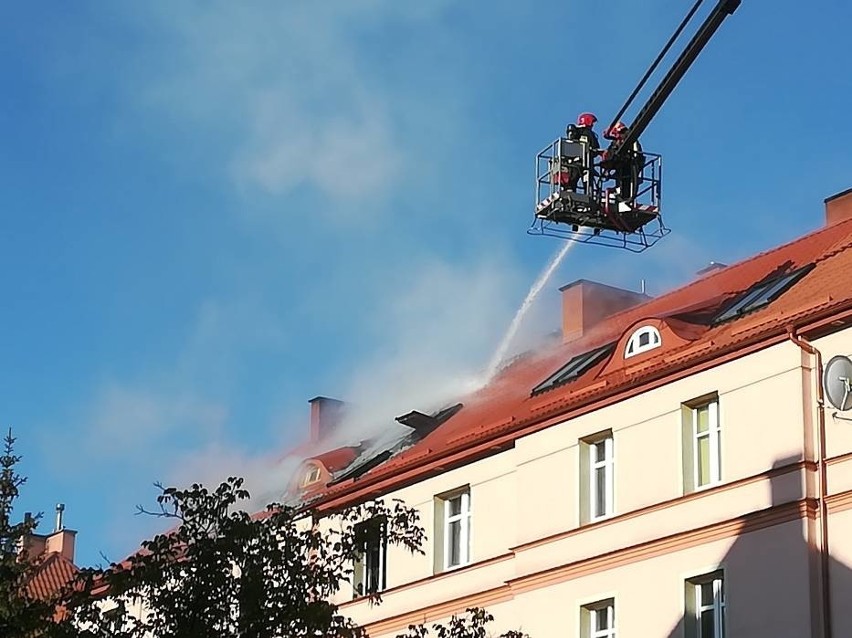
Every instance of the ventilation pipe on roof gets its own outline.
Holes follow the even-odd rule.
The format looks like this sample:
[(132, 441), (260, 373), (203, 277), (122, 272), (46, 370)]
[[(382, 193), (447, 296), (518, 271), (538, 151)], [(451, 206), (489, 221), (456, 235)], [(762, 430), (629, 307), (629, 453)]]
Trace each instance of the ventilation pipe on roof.
[(834, 195), (824, 200), (826, 221), (826, 226), (834, 225), (852, 218), (852, 188), (851, 188)]
[(587, 280), (581, 279), (560, 288), (562, 295), (563, 317), (562, 325), (563, 331), (563, 342), (569, 342), (579, 338), (586, 334), (603, 320), (617, 313), (650, 300), (651, 297), (643, 293), (622, 289)]
[(57, 503), (55, 509), (56, 513), (55, 520), (55, 525), (54, 532), (60, 531), (64, 528), (63, 517), (65, 506), (63, 503)]
[(321, 396), (318, 396), (308, 401), (311, 407), (310, 426), (310, 441), (313, 443), (319, 442), (329, 436), (340, 423), (343, 415), (344, 404), (342, 401)]

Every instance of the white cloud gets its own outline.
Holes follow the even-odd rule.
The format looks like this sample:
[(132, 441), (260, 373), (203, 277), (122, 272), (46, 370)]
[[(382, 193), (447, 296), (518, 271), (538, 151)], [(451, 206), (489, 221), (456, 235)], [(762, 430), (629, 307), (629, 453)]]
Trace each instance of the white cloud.
[[(335, 201), (382, 199), (398, 179), (402, 165), (399, 148), (395, 143), (390, 123), (377, 104), (350, 105), (349, 111), (324, 120), (312, 118), (286, 96), (277, 94), (260, 96), (253, 107), (251, 136), (233, 162), (233, 172), (241, 184), (253, 184), (273, 194), (281, 194), (307, 183)], [(345, 212), (360, 209), (344, 206), (336, 209)], [(316, 206), (317, 211), (328, 210), (321, 203)]]
[[(127, 93), (132, 103), (176, 121), (199, 137), (223, 140), (221, 164), (239, 187), (279, 195), (305, 186), (317, 190), (322, 200), (350, 206), (317, 206), (317, 212), (333, 208), (334, 217), (377, 214), (381, 207), (357, 205), (381, 202), (398, 183), (408, 147), (417, 139), (417, 153), (422, 156), (428, 140), (418, 139), (416, 127), (443, 98), (423, 90), (414, 106), (409, 96), (396, 93), (392, 82), (383, 79), (363, 53), (372, 38), (422, 32), (454, 1), (446, 0), (412, 4), (383, 0), (330, 0), (314, 3), (164, 3), (137, 8), (137, 18), (155, 35), (158, 48), (140, 62)], [(462, 86), (453, 86), (452, 94), (460, 93)]]

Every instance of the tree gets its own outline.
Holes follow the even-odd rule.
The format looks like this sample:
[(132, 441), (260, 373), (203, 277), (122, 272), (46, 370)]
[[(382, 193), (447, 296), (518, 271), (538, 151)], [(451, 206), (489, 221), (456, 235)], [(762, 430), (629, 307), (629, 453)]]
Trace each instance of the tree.
[(14, 452), (15, 440), (10, 429), (3, 441), (3, 450), (0, 456), (0, 635), (7, 638), (28, 637), (34, 635), (45, 635), (54, 628), (53, 617), (55, 609), (54, 601), (40, 599), (31, 594), (27, 585), (38, 569), (39, 556), (31, 555), (26, 544), (27, 537), (35, 528), (39, 517), (27, 518), (18, 523), (13, 523), (14, 506), (26, 479), (17, 472), (16, 467), (22, 458)]
[[(143, 543), (140, 551), (123, 562), (104, 569), (86, 570), (74, 598), (74, 622), (91, 637), (138, 638), (152, 635), (161, 638), (265, 638), (323, 636), (350, 638), (366, 636), (366, 632), (342, 614), (332, 600), (353, 574), (352, 564), (359, 559), (367, 534), (382, 533), (387, 543), (420, 553), (426, 535), (419, 523), (418, 513), (400, 502), (373, 501), (321, 519), (291, 507), (271, 504), (261, 515), (251, 515), (236, 506), (249, 497), (240, 478), (231, 478), (212, 491), (196, 483), (188, 489), (161, 488), (158, 511), (147, 512), (173, 521), (176, 527)], [(448, 626), (433, 626), (438, 638), (483, 638), (490, 616), (482, 610), (472, 610), (452, 620)], [(411, 627), (404, 638), (422, 638), (431, 634), (426, 627)], [(379, 593), (368, 594), (372, 603), (381, 604)], [(506, 638), (519, 638), (521, 634), (511, 633)]]

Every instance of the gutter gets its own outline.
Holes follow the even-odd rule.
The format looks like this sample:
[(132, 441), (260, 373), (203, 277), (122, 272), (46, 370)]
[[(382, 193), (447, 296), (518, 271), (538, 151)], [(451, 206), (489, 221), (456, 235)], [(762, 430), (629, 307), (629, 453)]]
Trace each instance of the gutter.
[(788, 339), (797, 346), (805, 353), (813, 358), (815, 362), (814, 372), (817, 398), (815, 408), (817, 417), (816, 421), (818, 442), (817, 449), (818, 502), (820, 539), (819, 546), (820, 568), (820, 579), (821, 585), (820, 592), (823, 634), (824, 638), (832, 638), (832, 622), (830, 592), (830, 575), (829, 570), (830, 564), (827, 496), (826, 441), (823, 387), (821, 382), (822, 364), (822, 353), (806, 339), (798, 334), (794, 326), (788, 326), (787, 331)]

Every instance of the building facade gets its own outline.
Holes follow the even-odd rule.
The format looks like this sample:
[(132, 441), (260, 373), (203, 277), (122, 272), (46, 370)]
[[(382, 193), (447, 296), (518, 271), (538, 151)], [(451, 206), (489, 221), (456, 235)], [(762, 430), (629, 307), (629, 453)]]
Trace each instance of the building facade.
[[(443, 620), (472, 606), (485, 607), (495, 616), (494, 632), (520, 628), (534, 638), (573, 636), (588, 638), (765, 636), (780, 637), (852, 636), (852, 609), (843, 603), (852, 595), (852, 417), (825, 404), (821, 377), (825, 361), (852, 352), (852, 190), (826, 200), (826, 226), (800, 239), (731, 266), (716, 265), (689, 284), (655, 299), (583, 280), (563, 288), (563, 339), (541, 352), (524, 355), (507, 364), (488, 385), (446, 411), (431, 416), (414, 413), (398, 419), (415, 433), (407, 445), (367, 450), (345, 468), (333, 473), (309, 459), (304, 480), (314, 483), (314, 506), (325, 512), (373, 498), (398, 498), (418, 510), (429, 537), (422, 556), (379, 544), (367, 547), (351, 588), (336, 601), (375, 637), (394, 636), (410, 624)], [(371, 607), (362, 593), (380, 589), (384, 603)]]

